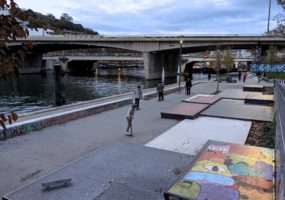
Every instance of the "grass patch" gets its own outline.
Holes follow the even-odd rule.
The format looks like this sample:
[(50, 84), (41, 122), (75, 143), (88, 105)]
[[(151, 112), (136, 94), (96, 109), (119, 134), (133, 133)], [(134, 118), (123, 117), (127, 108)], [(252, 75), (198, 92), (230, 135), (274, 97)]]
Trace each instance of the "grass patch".
[(274, 78), (279, 79), (285, 80), (285, 73), (279, 72), (281, 73), (271, 72), (267, 72), (266, 75), (268, 79), (276, 79)]

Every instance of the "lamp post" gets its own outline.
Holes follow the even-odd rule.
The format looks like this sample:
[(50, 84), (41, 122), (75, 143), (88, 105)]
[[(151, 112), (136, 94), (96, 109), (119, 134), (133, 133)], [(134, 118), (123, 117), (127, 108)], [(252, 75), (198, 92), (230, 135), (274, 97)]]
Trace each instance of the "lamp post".
[(269, 0), (269, 4), (268, 17), (267, 31), (267, 34), (269, 34), (270, 23), (271, 11), (271, 0)]
[(217, 63), (217, 67), (216, 68), (217, 72), (216, 76), (217, 78), (216, 77), (217, 81), (217, 85), (216, 92), (217, 94), (219, 92), (219, 88), (220, 76), (220, 66), (221, 62), (220, 57), (220, 51), (221, 50), (217, 49), (217, 56), (216, 54), (217, 58), (216, 56), (217, 61), (216, 59)]
[(181, 84), (181, 72), (182, 58), (182, 50), (183, 40), (181, 40), (179, 41), (180, 45), (179, 60), (179, 66), (178, 81), (179, 86), (178, 89), (180, 94)]

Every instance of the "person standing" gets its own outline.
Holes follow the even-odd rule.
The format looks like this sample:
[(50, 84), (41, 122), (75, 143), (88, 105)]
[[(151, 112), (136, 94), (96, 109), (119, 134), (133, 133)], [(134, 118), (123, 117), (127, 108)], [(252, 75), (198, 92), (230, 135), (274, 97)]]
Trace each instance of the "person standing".
[(142, 92), (141, 87), (142, 86), (138, 85), (136, 90), (134, 92), (134, 96), (133, 94), (135, 101), (136, 109), (139, 110), (140, 108), (139, 107), (140, 103), (140, 99), (142, 99)]
[(247, 71), (244, 71), (243, 74), (243, 81), (245, 84), (246, 79), (248, 74)]
[(164, 101), (164, 93), (163, 95), (164, 90), (164, 86), (162, 82), (158, 82), (160, 83), (157, 85), (157, 90), (159, 98), (158, 101)]
[(189, 95), (190, 95), (192, 84), (192, 82), (190, 78), (187, 78), (186, 83), (186, 94)]
[(261, 73), (258, 71), (256, 74), (256, 75), (258, 79), (258, 83), (262, 82), (261, 81)]
[[(127, 113), (126, 120), (127, 118), (127, 126), (126, 133), (124, 133), (128, 136), (132, 136), (133, 134), (132, 125), (132, 121), (134, 118), (135, 109), (136, 105), (134, 104), (132, 104)], [(130, 133), (129, 131), (130, 129)]]

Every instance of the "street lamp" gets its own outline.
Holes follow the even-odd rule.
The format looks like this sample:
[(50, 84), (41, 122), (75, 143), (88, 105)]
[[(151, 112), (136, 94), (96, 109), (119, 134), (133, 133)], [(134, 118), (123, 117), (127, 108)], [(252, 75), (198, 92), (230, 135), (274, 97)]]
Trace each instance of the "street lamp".
[(269, 4), (268, 17), (267, 31), (267, 34), (269, 34), (270, 23), (271, 11), (271, 0), (269, 0)]
[(179, 41), (180, 45), (179, 60), (179, 67), (178, 80), (179, 88), (179, 92), (180, 94), (181, 84), (181, 72), (182, 58), (182, 50), (183, 40), (181, 40)]

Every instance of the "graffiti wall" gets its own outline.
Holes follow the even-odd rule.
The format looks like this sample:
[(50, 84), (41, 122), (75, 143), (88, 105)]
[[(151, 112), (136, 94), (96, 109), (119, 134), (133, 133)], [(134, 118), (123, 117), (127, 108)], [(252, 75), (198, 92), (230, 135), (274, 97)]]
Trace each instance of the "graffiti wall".
[(214, 200), (238, 200), (242, 199), (251, 200), (274, 200), (274, 193), (273, 174), (274, 166), (273, 162), (274, 158), (274, 151), (270, 149), (234, 144), (226, 144), (211, 142), (204, 147), (202, 152), (188, 172), (177, 182), (171, 187), (166, 195), (166, 199), (177, 199)]
[(285, 64), (281, 64), (270, 66), (265, 64), (261, 64), (257, 65), (258, 64), (253, 64), (252, 66), (252, 70), (255, 72), (285, 72)]
[(54, 115), (46, 116), (45, 119), (36, 119), (31, 122), (31, 120), (30, 119), (28, 123), (20, 123), (18, 124), (16, 123), (7, 128), (4, 135), (3, 129), (0, 129), (0, 140), (5, 139), (11, 138), (12, 137), (29, 133), (35, 131), (40, 130), (44, 128), (69, 121), (99, 113), (105, 111), (110, 110), (127, 105), (131, 104), (132, 100), (133, 99), (123, 99), (125, 100), (121, 100), (103, 104), (91, 106), (87, 108), (84, 108), (64, 113), (60, 113), (56, 115)]

